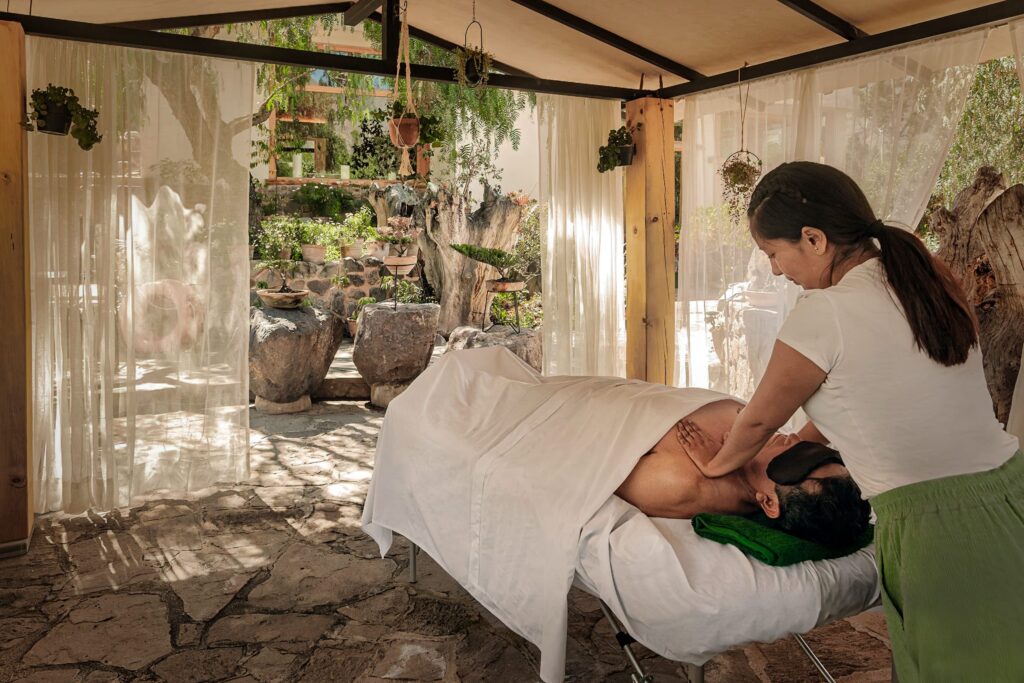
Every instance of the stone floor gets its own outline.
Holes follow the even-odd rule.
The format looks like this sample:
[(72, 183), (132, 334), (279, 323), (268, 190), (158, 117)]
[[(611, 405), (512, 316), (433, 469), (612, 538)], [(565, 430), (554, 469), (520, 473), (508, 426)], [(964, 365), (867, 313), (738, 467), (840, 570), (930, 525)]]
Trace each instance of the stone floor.
[[(358, 530), (360, 508), (371, 473), (373, 450), (382, 415), (357, 402), (317, 403), (309, 413), (287, 416), (252, 415), (252, 478), (242, 485), (201, 492), (195, 500), (153, 500), (108, 514), (41, 518), (28, 555), (0, 562), (0, 681), (57, 682), (201, 681), (270, 682), (422, 681), (527, 682), (536, 680), (537, 651), (488, 615), (422, 553), (418, 584), (406, 584), (407, 546), (402, 540), (386, 560), (378, 558), (373, 543)], [(840, 682), (889, 681), (889, 654), (883, 618), (874, 612), (819, 628), (807, 637)], [(595, 600), (577, 590), (571, 595), (567, 681), (628, 683), (629, 672)], [(767, 645), (752, 645), (716, 656), (706, 667), (708, 682), (820, 681), (792, 639)], [(686, 681), (682, 667), (640, 649), (642, 658), (659, 683)]]

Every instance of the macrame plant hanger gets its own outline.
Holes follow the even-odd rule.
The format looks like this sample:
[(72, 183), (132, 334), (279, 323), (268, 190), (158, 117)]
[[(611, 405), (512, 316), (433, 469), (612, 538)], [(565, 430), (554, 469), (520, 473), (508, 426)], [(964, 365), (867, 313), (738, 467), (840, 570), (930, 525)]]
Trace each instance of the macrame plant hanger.
[[(398, 53), (399, 59), (396, 65), (396, 74), (392, 96), (392, 102), (400, 102), (400, 83), (403, 59), (405, 67), (405, 81), (406, 101), (405, 110), (402, 114), (402, 119), (406, 118), (406, 114), (411, 114), (413, 119), (419, 119), (413, 96), (411, 85), (410, 47), (408, 19), (407, 14), (407, 0), (400, 3), (401, 24)], [(398, 173), (399, 177), (407, 177), (413, 174), (410, 156), (410, 150), (418, 143), (419, 132), (418, 122), (415, 127), (408, 127), (403, 136), (403, 126), (395, 123), (397, 144), (401, 152), (400, 167)]]

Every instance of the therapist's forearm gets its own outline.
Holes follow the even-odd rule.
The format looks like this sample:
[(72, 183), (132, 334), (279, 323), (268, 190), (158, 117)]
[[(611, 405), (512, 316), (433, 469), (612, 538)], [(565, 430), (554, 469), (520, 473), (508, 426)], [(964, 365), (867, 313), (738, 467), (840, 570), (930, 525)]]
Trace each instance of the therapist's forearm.
[(702, 469), (706, 477), (720, 477), (728, 474), (738, 469), (754, 458), (775, 433), (777, 427), (757, 420), (748, 415), (744, 415), (745, 409), (739, 415), (727, 439), (720, 450)]

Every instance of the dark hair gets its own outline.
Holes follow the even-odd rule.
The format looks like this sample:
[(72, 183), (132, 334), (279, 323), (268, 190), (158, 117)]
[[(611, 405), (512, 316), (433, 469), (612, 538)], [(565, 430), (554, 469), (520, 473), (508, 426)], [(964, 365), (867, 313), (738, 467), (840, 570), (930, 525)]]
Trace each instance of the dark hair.
[(782, 529), (796, 536), (830, 547), (851, 547), (868, 529), (870, 517), (870, 504), (862, 498), (861, 491), (849, 475), (817, 478), (819, 492), (811, 492), (801, 486), (784, 487), (776, 486), (776, 492), (779, 498), (780, 510), (779, 524)]
[(754, 190), (748, 209), (751, 231), (762, 238), (800, 241), (804, 226), (821, 229), (838, 250), (833, 267), (859, 248), (873, 248), (872, 238), (878, 239), (881, 249), (880, 257), (889, 287), (901, 305), (918, 347), (936, 362), (949, 366), (963, 364), (978, 340), (976, 321), (962, 290), (947, 266), (932, 256), (920, 239), (907, 230), (886, 225), (876, 217), (864, 193), (848, 175), (828, 165), (801, 161), (782, 164), (764, 176)]

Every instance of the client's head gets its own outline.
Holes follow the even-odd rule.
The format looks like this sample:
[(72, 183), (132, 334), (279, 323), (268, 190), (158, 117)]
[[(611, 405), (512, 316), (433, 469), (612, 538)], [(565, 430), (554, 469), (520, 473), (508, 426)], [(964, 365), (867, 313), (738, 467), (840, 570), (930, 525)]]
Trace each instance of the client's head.
[(838, 547), (848, 546), (863, 534), (869, 524), (870, 506), (863, 498), (860, 490), (841, 461), (837, 452), (823, 445), (780, 436), (770, 441), (758, 458), (765, 466), (764, 476), (756, 487), (755, 497), (767, 516), (777, 520), (782, 529), (792, 534), (827, 546)]

